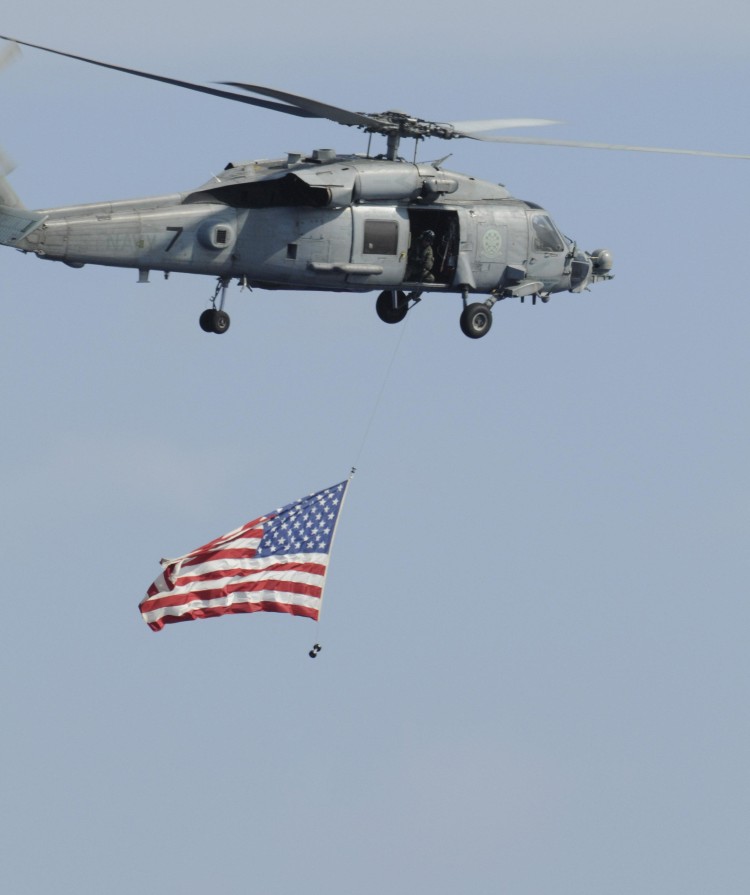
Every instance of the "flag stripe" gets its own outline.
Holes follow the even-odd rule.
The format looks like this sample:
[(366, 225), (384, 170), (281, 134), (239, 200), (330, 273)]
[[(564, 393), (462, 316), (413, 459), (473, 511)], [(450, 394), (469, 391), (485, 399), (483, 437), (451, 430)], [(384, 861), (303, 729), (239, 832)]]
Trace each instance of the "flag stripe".
[(326, 565), (318, 563), (280, 563), (271, 567), (259, 569), (251, 569), (239, 564), (228, 569), (216, 569), (212, 571), (206, 571), (198, 575), (181, 575), (173, 581), (175, 588), (183, 588), (187, 585), (207, 581), (215, 581), (236, 576), (265, 575), (271, 571), (275, 573), (288, 572), (304, 573), (324, 577), (326, 569)]
[(195, 599), (207, 601), (237, 594), (260, 592), (273, 592), (302, 595), (320, 598), (322, 591), (322, 582), (318, 585), (303, 582), (267, 579), (261, 581), (251, 582), (244, 581), (218, 588), (208, 588), (202, 591), (192, 590), (179, 593), (171, 592), (163, 596), (156, 595), (143, 601), (142, 608), (146, 611), (164, 606), (177, 606), (188, 603)]
[(260, 542), (261, 538), (253, 538), (251, 539), (244, 539), (240, 542), (232, 542), (228, 545), (221, 545), (214, 550), (195, 552), (187, 557), (177, 561), (182, 565), (192, 565), (203, 560), (207, 557), (215, 557), (219, 558), (223, 557), (234, 558), (248, 555), (248, 552), (253, 553)]
[(250, 613), (258, 611), (284, 613), (318, 620), (319, 610), (310, 607), (293, 605), (288, 603), (266, 602), (252, 603), (234, 604), (230, 606), (200, 607), (184, 613), (178, 616), (167, 615), (151, 620), (143, 615), (152, 630), (159, 631), (167, 624), (204, 618), (217, 617), (230, 614)]
[(206, 544), (189, 552), (194, 553), (204, 549), (212, 548), (248, 532), (254, 529), (261, 531), (263, 530), (263, 525), (273, 517), (273, 515), (259, 517), (231, 531), (212, 540)]
[(174, 586), (186, 579), (202, 580), (202, 578), (215, 572), (219, 572), (226, 577), (230, 577), (235, 574), (240, 575), (248, 575), (254, 572), (261, 574), (265, 572), (272, 573), (279, 571), (302, 571), (313, 573), (325, 574), (328, 557), (324, 554), (281, 554), (270, 557), (255, 557), (242, 561), (235, 561), (231, 564), (207, 562), (186, 570), (176, 567), (170, 570), (170, 574), (164, 577), (169, 578), (170, 586)]
[(212, 593), (180, 600), (172, 605), (171, 598), (167, 597), (162, 600), (151, 600), (142, 606), (143, 616), (157, 618), (163, 615), (182, 615), (190, 612), (197, 607), (202, 608), (217, 606), (233, 606), (245, 603), (275, 603), (293, 606), (306, 606), (311, 609), (317, 609), (320, 604), (321, 594), (279, 594), (272, 588), (260, 588), (253, 591), (236, 591), (230, 594)]

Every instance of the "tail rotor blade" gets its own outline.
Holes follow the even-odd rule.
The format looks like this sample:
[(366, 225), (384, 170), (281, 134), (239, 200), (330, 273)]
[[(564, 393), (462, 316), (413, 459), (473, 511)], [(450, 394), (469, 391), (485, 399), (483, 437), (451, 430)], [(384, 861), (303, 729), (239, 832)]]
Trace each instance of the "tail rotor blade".
[(0, 70), (11, 64), (13, 61), (21, 55), (21, 49), (18, 43), (12, 41), (4, 44), (0, 50)]
[[(0, 70), (10, 65), (17, 58), (21, 55), (21, 48), (16, 42), (10, 42), (3, 45), (0, 49)], [(10, 157), (0, 148), (0, 177), (5, 177), (15, 169), (16, 165)]]
[(11, 173), (15, 168), (16, 166), (12, 159), (0, 147), (0, 177), (4, 177)]

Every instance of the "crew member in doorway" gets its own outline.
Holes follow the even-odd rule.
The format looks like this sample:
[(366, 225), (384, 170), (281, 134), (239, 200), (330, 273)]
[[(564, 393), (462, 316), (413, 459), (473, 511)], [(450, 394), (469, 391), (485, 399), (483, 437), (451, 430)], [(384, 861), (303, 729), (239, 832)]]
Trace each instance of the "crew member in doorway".
[(408, 279), (428, 283), (434, 282), (435, 278), (432, 272), (434, 265), (434, 255), (433, 244), (435, 237), (434, 231), (428, 229), (423, 232), (419, 238), (410, 263), (410, 273)]

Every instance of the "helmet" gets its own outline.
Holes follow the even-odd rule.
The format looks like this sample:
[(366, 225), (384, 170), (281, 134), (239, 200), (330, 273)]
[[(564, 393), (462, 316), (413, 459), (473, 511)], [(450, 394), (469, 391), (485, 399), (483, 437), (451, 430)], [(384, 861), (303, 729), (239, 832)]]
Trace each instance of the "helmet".
[(421, 238), (426, 241), (433, 241), (435, 237), (434, 231), (430, 230), (426, 230), (421, 234)]

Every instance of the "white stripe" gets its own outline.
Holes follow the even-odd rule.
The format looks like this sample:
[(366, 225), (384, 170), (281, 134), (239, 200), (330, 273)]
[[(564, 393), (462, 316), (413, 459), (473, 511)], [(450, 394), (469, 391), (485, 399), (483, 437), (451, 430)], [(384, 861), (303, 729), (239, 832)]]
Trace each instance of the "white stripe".
[(280, 594), (275, 591), (261, 591), (250, 594), (239, 592), (232, 595), (211, 600), (203, 600), (195, 599), (178, 606), (165, 607), (143, 613), (144, 620), (148, 623), (156, 622), (165, 617), (179, 617), (197, 609), (218, 608), (247, 604), (258, 604), (264, 602), (271, 602), (283, 605), (303, 607), (318, 610), (320, 606), (321, 598), (295, 594)]
[(239, 559), (225, 559), (209, 560), (204, 563), (191, 566), (179, 566), (169, 570), (170, 577), (174, 579), (184, 576), (196, 576), (216, 571), (245, 570), (264, 570), (279, 564), (298, 563), (327, 565), (329, 557), (328, 553), (301, 553), (299, 554), (279, 554), (266, 557), (254, 557)]

